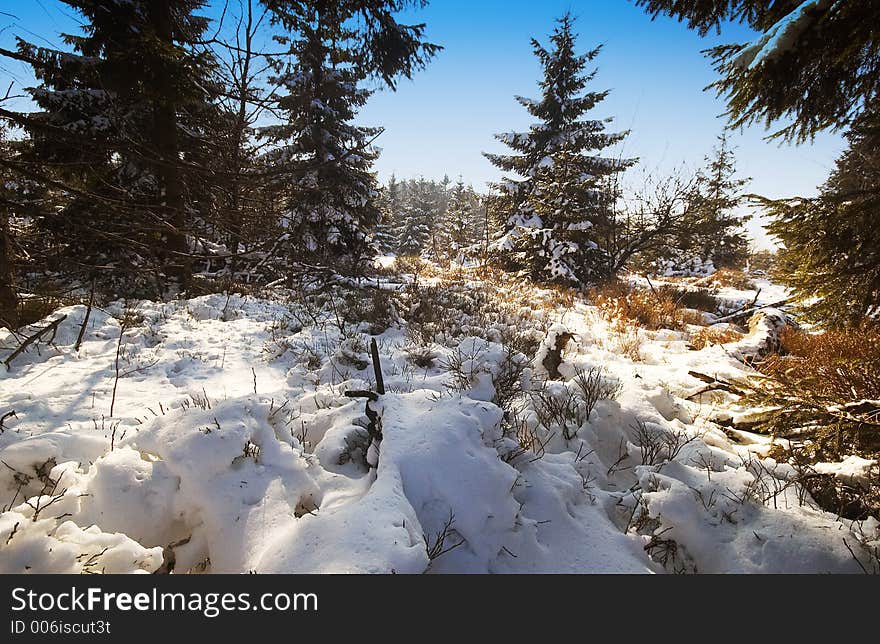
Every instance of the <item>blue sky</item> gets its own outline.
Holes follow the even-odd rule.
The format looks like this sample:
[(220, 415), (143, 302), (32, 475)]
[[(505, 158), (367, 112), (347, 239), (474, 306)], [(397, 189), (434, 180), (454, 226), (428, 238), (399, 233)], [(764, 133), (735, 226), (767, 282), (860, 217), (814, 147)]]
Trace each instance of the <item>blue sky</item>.
[[(514, 99), (514, 95), (536, 96), (540, 69), (529, 45), (533, 36), (545, 43), (556, 18), (569, 9), (577, 16), (581, 50), (603, 44), (595, 88), (613, 90), (593, 116), (614, 116), (614, 127), (633, 131), (624, 145), (623, 154), (641, 159), (641, 168), (630, 171), (631, 182), (639, 181), (643, 171), (667, 173), (682, 165), (692, 170), (698, 167), (723, 127), (724, 102), (703, 89), (716, 78), (710, 62), (700, 51), (715, 44), (751, 38), (748, 28), (730, 24), (720, 34), (702, 38), (675, 21), (663, 18), (653, 21), (629, 0), (434, 0), (427, 8), (406, 14), (408, 20), (427, 23), (429, 40), (446, 47), (427, 69), (400, 83), (398, 92), (378, 91), (361, 114), (360, 122), (387, 128), (376, 144), (383, 150), (377, 168), (383, 181), (394, 172), (399, 177), (462, 177), (479, 188), (500, 176), (481, 153), (506, 150), (492, 138), (494, 133), (527, 129), (532, 119)], [(815, 194), (844, 145), (839, 135), (823, 134), (811, 144), (796, 146), (765, 141), (765, 129), (757, 126), (732, 135), (741, 176), (754, 178), (748, 190), (771, 197)], [(0, 0), (0, 11), (16, 14), (16, 19), (0, 15), (0, 45), (9, 46), (13, 34), (46, 44), (36, 34), (58, 44), (57, 32), (76, 30), (75, 14), (55, 0)], [(0, 74), (28, 83), (27, 67), (3, 60)], [(768, 243), (757, 220), (749, 228), (760, 247)]]

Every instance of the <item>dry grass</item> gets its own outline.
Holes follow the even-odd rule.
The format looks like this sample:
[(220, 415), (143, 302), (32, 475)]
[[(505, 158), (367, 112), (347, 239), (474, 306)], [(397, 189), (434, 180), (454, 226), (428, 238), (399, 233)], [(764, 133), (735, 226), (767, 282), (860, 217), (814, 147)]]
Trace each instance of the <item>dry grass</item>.
[(734, 269), (725, 268), (717, 271), (717, 272), (694, 283), (695, 286), (718, 287), (727, 287), (742, 290), (754, 290), (754, 283), (751, 277), (742, 271)]
[(605, 349), (626, 357), (635, 362), (639, 362), (642, 360), (641, 349), (642, 339), (640, 335), (640, 327), (635, 323), (627, 319), (618, 318), (609, 322), (610, 332), (609, 336), (603, 344)]
[(812, 334), (786, 329), (781, 336), (781, 353), (769, 356), (756, 366), (765, 377), (752, 384), (754, 390), (748, 397), (750, 403), (775, 409), (763, 424), (763, 430), (782, 436), (809, 439), (816, 458), (840, 458), (853, 453), (871, 457), (880, 456), (880, 337), (880, 327), (873, 325), (855, 329)]
[(690, 342), (691, 346), (698, 351), (709, 346), (728, 344), (742, 339), (746, 335), (734, 329), (716, 328), (700, 328), (691, 335)]
[(821, 392), (826, 396), (839, 401), (858, 400), (880, 400), (880, 326), (866, 325), (856, 329), (824, 332), (819, 334), (809, 334), (787, 327), (781, 334), (781, 355), (773, 355), (764, 360), (760, 367), (761, 371), (771, 377), (791, 380), (812, 391)]
[(590, 298), (601, 310), (604, 317), (611, 322), (626, 320), (648, 330), (670, 329), (682, 330), (691, 325), (706, 325), (701, 313), (684, 308), (673, 289), (663, 289), (648, 290), (637, 288), (630, 289), (621, 282), (613, 282), (598, 290), (591, 292)]

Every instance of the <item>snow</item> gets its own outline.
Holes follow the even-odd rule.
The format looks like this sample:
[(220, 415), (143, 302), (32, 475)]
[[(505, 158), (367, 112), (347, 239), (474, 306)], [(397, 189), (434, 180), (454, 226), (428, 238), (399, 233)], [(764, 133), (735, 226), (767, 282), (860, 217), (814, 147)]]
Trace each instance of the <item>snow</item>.
[(880, 464), (875, 460), (864, 459), (857, 456), (850, 456), (838, 463), (818, 463), (812, 467), (817, 473), (824, 474), (830, 474), (848, 484), (867, 484), (871, 479), (872, 475), (876, 475), (876, 471)]
[(833, 0), (806, 0), (771, 27), (761, 36), (751, 44), (745, 47), (736, 60), (736, 64), (751, 70), (760, 65), (775, 58), (792, 49), (802, 34), (811, 27), (817, 13), (823, 11), (830, 11), (837, 2)]
[[(617, 350), (618, 330), (585, 301), (555, 305), (551, 290), (498, 282), (493, 296), (517, 313), (460, 322), (461, 331), (424, 346), (414, 345), (405, 325), (393, 325), (376, 338), (388, 393), (372, 406), (382, 417), (382, 442), (370, 445), (363, 400), (345, 397), (345, 392), (372, 388), (367, 325), (337, 326), (333, 310), (309, 311), (283, 291), (268, 299), (222, 294), (165, 303), (128, 301), (92, 311), (80, 351), (73, 350), (86, 307), (61, 308), (48, 319), (65, 316), (52, 343), (30, 348), (0, 374), (0, 413), (15, 409), (0, 435), (0, 543), (5, 543), (0, 572), (153, 573), (173, 556), (174, 572), (273, 573), (860, 572), (847, 546), (880, 538), (877, 521), (850, 526), (818, 508), (793, 479), (792, 468), (767, 457), (775, 439), (721, 429), (714, 421), (742, 412), (724, 392), (713, 402), (687, 400), (704, 386), (690, 370), (734, 380), (748, 371), (735, 356), (764, 343), (776, 330), (776, 313), (765, 312), (741, 345), (689, 350), (685, 331), (637, 332), (639, 362)], [(519, 363), (515, 386), (527, 392), (545, 372), (542, 359), (560, 332), (573, 335), (559, 368), (564, 380), (544, 385), (546, 394), (574, 404), (568, 434), (542, 424), (538, 399), (526, 393), (504, 411), (496, 403), (506, 368)], [(869, 475), (875, 464), (855, 458), (818, 466), (816, 470), (857, 481)], [(587, 408), (577, 377), (593, 368), (613, 392)], [(510, 352), (501, 339), (513, 329), (534, 339), (539, 347), (533, 360)], [(645, 462), (645, 436), (663, 437), (666, 458)], [(0, 335), (0, 359), (18, 346), (17, 338)], [(433, 356), (430, 367), (415, 367), (413, 355)], [(541, 446), (519, 447), (531, 435)], [(120, 350), (120, 377), (116, 383), (116, 350)]]

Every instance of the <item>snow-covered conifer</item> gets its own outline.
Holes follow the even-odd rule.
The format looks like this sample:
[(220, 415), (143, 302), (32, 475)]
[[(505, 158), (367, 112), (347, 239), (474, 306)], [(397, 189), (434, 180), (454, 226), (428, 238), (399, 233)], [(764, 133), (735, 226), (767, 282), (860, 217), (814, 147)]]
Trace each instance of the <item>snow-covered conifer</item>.
[(499, 194), (493, 205), (503, 227), (493, 246), (505, 264), (535, 279), (575, 283), (593, 282), (605, 277), (609, 269), (608, 253), (598, 245), (602, 230), (611, 226), (613, 214), (607, 206), (613, 198), (604, 188), (603, 178), (619, 173), (633, 162), (599, 156), (602, 151), (620, 142), (626, 133), (609, 133), (605, 131), (609, 119), (595, 120), (584, 117), (608, 95), (605, 91), (584, 91), (597, 73), (586, 68), (599, 54), (599, 47), (579, 56), (575, 50), (574, 18), (568, 13), (559, 20), (551, 38), (552, 48), (548, 50), (536, 40), (531, 44), (543, 68), (542, 95), (537, 101), (518, 96), (519, 101), (538, 122), (527, 132), (496, 135), (499, 140), (514, 151), (509, 155), (486, 154), (495, 166), (513, 175), (494, 187)]

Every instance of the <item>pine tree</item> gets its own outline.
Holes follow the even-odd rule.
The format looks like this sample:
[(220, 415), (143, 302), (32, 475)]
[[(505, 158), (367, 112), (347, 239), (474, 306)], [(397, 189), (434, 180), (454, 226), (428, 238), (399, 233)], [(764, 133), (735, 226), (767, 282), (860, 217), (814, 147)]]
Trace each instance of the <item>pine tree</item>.
[(751, 180), (735, 178), (737, 172), (734, 151), (730, 146), (725, 132), (718, 137), (718, 143), (713, 156), (707, 159), (707, 168), (698, 178), (699, 201), (694, 210), (697, 216), (697, 223), (700, 254), (716, 268), (742, 268), (747, 260), (750, 244), (743, 228), (749, 217), (737, 212), (743, 198), (742, 190)]
[(305, 251), (310, 260), (354, 272), (360, 271), (362, 260), (375, 252), (369, 241), (381, 218), (378, 202), (378, 183), (371, 167), (378, 154), (369, 146), (382, 129), (356, 126), (351, 122), (372, 93), (361, 86), (370, 76), (379, 76), (391, 87), (399, 75), (409, 76), (414, 68), (424, 65), (438, 51), (436, 46), (422, 42), (423, 25), (409, 26), (398, 23), (392, 14), (414, 3), (394, 0), (346, 0), (330, 3), (319, 0), (263, 0), (272, 13), (272, 22), (282, 26), (292, 37), (278, 37), (282, 43), (289, 43), (293, 63), (276, 60), (276, 81), (287, 90), (278, 103), (286, 122), (263, 130), (263, 135), (277, 145), (266, 160), (277, 170), (277, 187), (286, 194), (285, 223), (295, 256)]
[(437, 206), (436, 195), (431, 183), (422, 179), (409, 181), (408, 197), (403, 207), (397, 247), (399, 256), (420, 256), (430, 247), (433, 230), (433, 223)]
[(547, 51), (536, 39), (531, 44), (543, 67), (542, 98), (536, 101), (520, 97), (516, 99), (540, 122), (525, 133), (503, 134), (496, 137), (516, 153), (512, 155), (485, 155), (496, 167), (519, 176), (494, 186), (499, 194), (494, 200), (496, 215), (502, 217), (502, 235), (492, 244), (508, 268), (518, 270), (534, 279), (578, 283), (596, 282), (607, 276), (611, 266), (608, 251), (599, 247), (596, 240), (602, 238), (602, 229), (611, 226), (604, 204), (612, 198), (603, 189), (603, 178), (620, 172), (634, 162), (625, 160), (619, 161), (598, 156), (601, 151), (621, 141), (625, 133), (605, 133), (607, 120), (588, 120), (583, 117), (607, 96), (608, 92), (584, 91), (597, 72), (585, 69), (599, 54), (599, 48), (577, 56), (572, 16), (567, 14), (560, 19), (551, 39), (552, 49)]
[(445, 255), (448, 260), (462, 261), (464, 251), (479, 239), (479, 231), (475, 227), (475, 208), (474, 197), (472, 188), (466, 188), (463, 180), (460, 176), (459, 179), (450, 191), (443, 223), (443, 244), (446, 249)]
[(736, 210), (743, 201), (742, 190), (749, 180), (736, 178), (736, 162), (725, 132), (718, 136), (718, 143), (711, 156), (707, 156), (705, 167), (698, 172), (689, 193), (687, 212), (678, 228), (666, 241), (665, 247), (655, 249), (654, 268), (666, 273), (683, 274), (702, 273), (724, 268), (742, 269), (747, 260), (750, 246), (743, 226), (749, 218)]
[(385, 189), (387, 209), (383, 216), (383, 222), (381, 228), (381, 235), (384, 240), (385, 252), (394, 254), (398, 253), (398, 243), (402, 230), (402, 212), (406, 196), (407, 184), (397, 180), (396, 176), (392, 174)]
[(727, 97), (731, 124), (736, 127), (759, 122), (769, 125), (780, 120), (792, 121), (775, 134), (782, 137), (804, 141), (824, 129), (843, 128), (865, 109), (865, 100), (880, 95), (880, 48), (877, 44), (877, 17), (880, 13), (880, 0), (837, 1), (832, 0), (703, 0), (694, 3), (678, 0), (636, 0), (652, 17), (662, 13), (683, 20), (703, 34), (714, 28), (720, 32), (722, 23), (730, 20), (745, 23), (760, 34), (753, 42), (719, 46), (709, 51), (721, 78), (713, 86)]
[(880, 228), (876, 225), (880, 208), (880, 108), (865, 111), (854, 124), (848, 136), (849, 147), (838, 160), (834, 171), (817, 198), (765, 202), (775, 219), (767, 229), (783, 244), (777, 255), (776, 277), (791, 288), (804, 305), (810, 319), (834, 326), (858, 325), (868, 316), (877, 317), (880, 312)]
[(469, 185), (467, 191), (468, 197), (470, 204), (470, 218), (468, 224), (468, 229), (471, 234), (471, 244), (475, 254), (482, 256), (486, 249), (489, 234), (488, 207), (489, 200), (487, 196), (479, 194), (474, 190), (473, 186)]
[(396, 238), (393, 228), (395, 222), (394, 218), (399, 198), (399, 186), (393, 174), (387, 185), (380, 188), (377, 203), (380, 213), (380, 218), (373, 236), (373, 243), (380, 254), (387, 254), (395, 252)]
[[(195, 48), (209, 22), (195, 13), (205, 4), (202, 0), (134, 0), (108, 3), (97, 0), (62, 0), (85, 17), (84, 36), (64, 35), (73, 52), (44, 49), (19, 40), (17, 51), (0, 53), (29, 63), (41, 85), (28, 91), (40, 110), (32, 115), (0, 110), (0, 114), (25, 129), (34, 142), (35, 162), (13, 167), (23, 175), (55, 187), (63, 200), (42, 219), (49, 230), (64, 238), (71, 264), (101, 276), (127, 274), (130, 279), (142, 282), (146, 269), (187, 284), (191, 268), (187, 236), (193, 214), (199, 210), (195, 195), (208, 193), (197, 184), (206, 181), (206, 173), (193, 170), (204, 157), (206, 123), (214, 114), (211, 91), (212, 55)], [(50, 177), (43, 164), (49, 164), (56, 172)]]
[(288, 90), (277, 102), (284, 115), (284, 123), (262, 129), (262, 135), (275, 145), (267, 157), (267, 163), (278, 170), (275, 185), (287, 201), (283, 218), (290, 237), (292, 256), (306, 257), (312, 262), (337, 266), (341, 261), (348, 269), (355, 269), (363, 258), (371, 253), (369, 239), (381, 216), (377, 201), (377, 182), (371, 166), (377, 155), (369, 143), (380, 133), (381, 129), (356, 126), (351, 123), (372, 92), (358, 86), (366, 79), (366, 71), (358, 66), (351, 50), (343, 44), (354, 36), (352, 31), (344, 26), (345, 18), (323, 2), (310, 1), (297, 4), (302, 13), (277, 13), (275, 19), (296, 35), (291, 43), (292, 65), (278, 61), (279, 73), (272, 81)]

